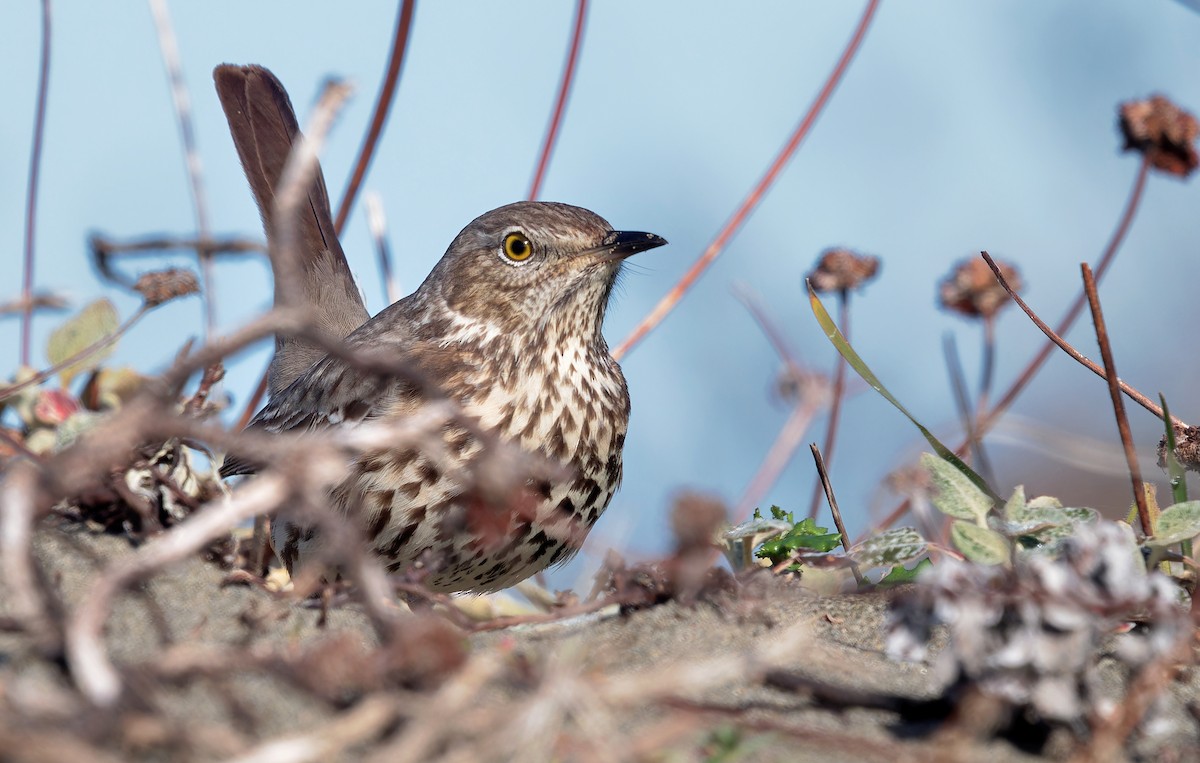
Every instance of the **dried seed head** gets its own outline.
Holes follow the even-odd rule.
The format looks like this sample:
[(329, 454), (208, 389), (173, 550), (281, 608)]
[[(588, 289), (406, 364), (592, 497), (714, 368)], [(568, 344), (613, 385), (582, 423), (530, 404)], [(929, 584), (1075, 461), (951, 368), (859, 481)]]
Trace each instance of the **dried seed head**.
[[(1175, 426), (1175, 457), (1186, 471), (1200, 472), (1200, 427), (1188, 426)], [(1158, 449), (1158, 465), (1162, 468), (1166, 469), (1166, 437), (1164, 436), (1160, 441)]]
[(880, 262), (879, 258), (871, 255), (859, 254), (844, 248), (830, 248), (823, 252), (816, 266), (807, 277), (816, 292), (844, 291), (859, 288), (877, 275)]
[(138, 278), (133, 287), (143, 298), (147, 306), (154, 307), (176, 298), (193, 294), (200, 292), (197, 278), (191, 271), (180, 269), (167, 269), (167, 270), (145, 273)]
[(1143, 154), (1155, 169), (1180, 177), (1187, 177), (1200, 163), (1194, 144), (1200, 134), (1200, 124), (1193, 115), (1183, 110), (1161, 95), (1153, 95), (1147, 100), (1123, 102), (1119, 109), (1119, 125), (1125, 141), (1124, 150), (1135, 150)]
[[(962, 261), (955, 267), (954, 271), (941, 282), (939, 292), (941, 306), (969, 317), (991, 318), (1011, 299), (982, 258), (971, 258)], [(996, 261), (997, 266), (1013, 290), (1019, 292), (1023, 286), (1017, 269), (1012, 264)]]

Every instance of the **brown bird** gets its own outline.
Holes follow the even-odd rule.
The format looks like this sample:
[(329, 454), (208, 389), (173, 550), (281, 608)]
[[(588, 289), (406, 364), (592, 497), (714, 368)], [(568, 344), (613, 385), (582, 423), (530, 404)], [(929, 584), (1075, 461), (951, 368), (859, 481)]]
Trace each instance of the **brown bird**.
[[(626, 382), (601, 333), (607, 303), (624, 258), (667, 242), (654, 234), (616, 231), (596, 213), (559, 203), (519, 202), (486, 212), (461, 231), (418, 290), (369, 319), (335, 233), (325, 187), (318, 171), (298, 224), (306, 307), (321, 326), (353, 347), (387, 352), (433, 382), (476, 426), (444, 426), (440, 451), (451, 461), (410, 447), (363, 453), (330, 497), (340, 512), (359, 521), (367, 539), (393, 572), (420, 562), (430, 571), (424, 581), (436, 591), (498, 590), (568, 558), (606, 507), (620, 482), (630, 403)], [(304, 431), (411, 415), (438, 394), (406, 381), (357, 369), (298, 338), (278, 337), (270, 374), (270, 401), (249, 426), (273, 432)], [(299, 129), (285, 90), (270, 72), (258, 66), (217, 68), (213, 76), (242, 163), (271, 237), (271, 209), (283, 167)], [(473, 488), (473, 471), (492, 436), (564, 467), (554, 480), (531, 480), (499, 507), (486, 505)], [(315, 555), (320, 536), (281, 517), (273, 524), (272, 545), (290, 571)], [(224, 476), (253, 472), (252, 462), (233, 455), (221, 469)]]

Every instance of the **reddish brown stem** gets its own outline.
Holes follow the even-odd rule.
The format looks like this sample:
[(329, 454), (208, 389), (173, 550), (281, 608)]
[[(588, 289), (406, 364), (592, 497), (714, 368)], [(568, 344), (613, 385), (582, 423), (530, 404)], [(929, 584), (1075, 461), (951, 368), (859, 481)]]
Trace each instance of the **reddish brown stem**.
[[(1043, 331), (1052, 342), (1071, 357), (1100, 377), (1108, 382), (1108, 374), (1106, 370), (1086, 357), (1073, 346), (1055, 332), (1037, 316), (1027, 304), (1012, 289), (988, 253), (982, 252), (982, 256), (994, 273), (998, 281), (1038, 328)], [(1147, 397), (1118, 378), (1116, 382), (1120, 390), (1156, 417), (1165, 421), (1166, 414), (1162, 408)], [(1172, 415), (1172, 423), (1180, 427), (1187, 424)]]
[(574, 72), (582, 42), (587, 13), (587, 0), (578, 0), (573, 28), (572, 38), (564, 68), (557, 97), (540, 156), (527, 197), (530, 201), (538, 198), (546, 169), (555, 145), (561, 120), (573, 83)]
[(1143, 533), (1151, 536), (1154, 531), (1147, 504), (1140, 469), (1128, 419), (1120, 389), (1115, 362), (1101, 307), (1094, 277), (1090, 267), (1085, 263), (1081, 263), (1081, 269), (1087, 298), (1090, 308), (1100, 349), (1119, 432), (1129, 468), (1133, 492)]
[(689, 269), (654, 308), (612, 353), (616, 359), (622, 358), (669, 314), (695, 282), (724, 250), (734, 235), (738, 232), (770, 188), (777, 177), (808, 133), (841, 80), (848, 66), (859, 48), (880, 1), (869, 0), (849, 42), (810, 108), (760, 180), (745, 198), (714, 239)]
[[(1095, 269), (1096, 280), (1101, 280), (1108, 269), (1128, 232), (1139, 208), (1150, 166), (1149, 160), (1143, 158), (1125, 207), (1116, 227)], [(1049, 339), (992, 409), (979, 417), (977, 436), (981, 437), (1013, 403), (1048, 358), (1056, 344)], [(1061, 335), (1067, 332), (1079, 315), (1087, 296), (1081, 292), (1068, 310), (1056, 329), (1056, 333)], [(880, 530), (887, 529), (907, 513), (911, 502), (906, 499), (891, 512), (875, 527)], [(961, 455), (970, 442), (965, 440), (954, 452)]]
[[(819, 482), (828, 503), (835, 526), (840, 536), (841, 544), (845, 552), (849, 555), (851, 547), (848, 536), (836, 498), (821, 451), (815, 443), (811, 443), (810, 447), (818, 474)], [(858, 568), (857, 564), (852, 562), (850, 568), (857, 583), (860, 587), (866, 582)]]
[(22, 366), (30, 366), (33, 305), (33, 291), (35, 256), (35, 228), (37, 200), (48, 88), (48, 80), (51, 46), (51, 11), (50, 0), (42, 0), (42, 32), (37, 101), (26, 202), (25, 239), (23, 266), (22, 300), (24, 305), (22, 317), (20, 360)]
[(239, 431), (245, 428), (249, 423), (267, 391), (269, 380), (268, 372), (270, 367), (268, 365), (268, 369), (264, 369), (255, 391), (248, 400), (235, 427), (235, 431)]
[[(1102, 279), (1113, 260), (1131, 226), (1142, 197), (1150, 165), (1144, 158), (1141, 163), (1123, 213), (1105, 250), (1098, 261), (1095, 270), (1097, 280)], [(993, 408), (980, 420), (979, 427), (980, 436), (989, 429), (1012, 404), (1040, 369), (1055, 347), (1053, 341), (1048, 340)], [(1086, 294), (1082, 292), (1075, 299), (1055, 330), (1060, 336), (1066, 334), (1081, 312), (1086, 301)]]
[(363, 179), (369, 167), (393, 101), (407, 46), (415, 4), (415, 0), (403, 0), (399, 11), (386, 74), (378, 95), (370, 126), (363, 142), (355, 168), (343, 194), (335, 221), (335, 229), (340, 234), (355, 200)]
[[(828, 420), (824, 445), (821, 451), (825, 456), (820, 461), (822, 468), (832, 460), (845, 390), (847, 362), (839, 352), (837, 358), (833, 381), (832, 398)], [(850, 341), (849, 308), (849, 292), (843, 288), (839, 293), (839, 328), (848, 342)], [(822, 481), (818, 481), (813, 487), (808, 518), (815, 519), (819, 511), (822, 494)]]

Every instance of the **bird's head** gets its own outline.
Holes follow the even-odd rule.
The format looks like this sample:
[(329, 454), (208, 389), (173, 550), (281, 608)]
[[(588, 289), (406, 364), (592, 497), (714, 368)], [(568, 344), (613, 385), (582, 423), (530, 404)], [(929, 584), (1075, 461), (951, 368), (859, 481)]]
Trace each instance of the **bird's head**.
[(421, 289), (435, 289), (451, 309), (468, 319), (488, 321), (505, 331), (545, 330), (552, 322), (578, 324), (575, 330), (599, 333), (608, 299), (624, 258), (668, 243), (662, 238), (651, 233), (614, 231), (609, 223), (589, 210), (560, 203), (518, 202), (492, 210), (475, 219), (460, 232)]

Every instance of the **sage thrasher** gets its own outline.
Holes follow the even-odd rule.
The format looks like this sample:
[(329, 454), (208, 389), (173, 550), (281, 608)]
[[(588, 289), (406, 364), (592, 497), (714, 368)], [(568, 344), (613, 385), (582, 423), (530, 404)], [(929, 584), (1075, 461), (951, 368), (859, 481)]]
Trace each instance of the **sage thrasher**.
[[(270, 400), (249, 426), (270, 432), (305, 431), (411, 415), (437, 395), (453, 401), (473, 426), (444, 426), (440, 444), (456, 469), (416, 447), (383, 449), (362, 453), (329, 497), (349, 521), (358, 521), (367, 540), (393, 572), (421, 563), (427, 571), (426, 584), (437, 591), (494, 590), (509, 586), (571, 556), (607, 505), (620, 482), (630, 403), (626, 382), (602, 335), (602, 321), (615, 280), (625, 257), (667, 243), (655, 234), (616, 231), (596, 213), (560, 203), (518, 202), (487, 212), (463, 228), (417, 291), (369, 318), (336, 235), (324, 182), (318, 170), (296, 223), (305, 305), (315, 323), (353, 348), (381, 349), (434, 382), (436, 392), (404, 379), (372, 373), (331, 355), (304, 338), (279, 336), (269, 374)], [(273, 204), (283, 168), (299, 130), (288, 96), (279, 81), (263, 67), (222, 65), (213, 75), (240, 159), (271, 237)], [(557, 465), (554, 479), (527, 479), (499, 505), (482, 499), (472, 488), (471, 469), (486, 451), (490, 437)], [(319, 550), (320, 534), (281, 515), (273, 524), (272, 545), (290, 572)], [(253, 460), (233, 453), (221, 468), (224, 476), (254, 472)]]

